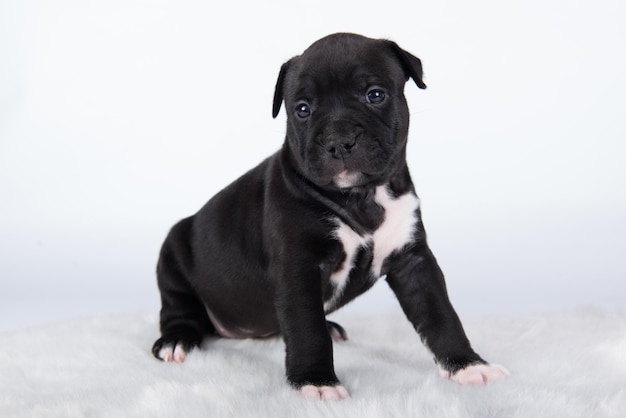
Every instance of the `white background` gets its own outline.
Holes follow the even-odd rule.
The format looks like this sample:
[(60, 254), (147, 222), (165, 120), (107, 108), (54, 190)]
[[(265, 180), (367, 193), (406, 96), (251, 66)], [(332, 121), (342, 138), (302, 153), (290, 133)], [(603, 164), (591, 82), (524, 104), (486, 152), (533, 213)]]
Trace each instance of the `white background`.
[[(158, 311), (160, 306), (154, 271), (159, 248), (171, 224), (199, 209), (210, 196), (280, 147), (284, 134), (285, 113), (271, 119), (272, 90), (281, 64), (327, 33), (346, 31), (391, 39), (422, 59), (428, 89), (422, 92), (410, 82), (405, 88), (412, 114), (408, 157), (432, 247), (446, 273), (450, 295), (461, 316), (524, 315), (590, 305), (612, 308), (625, 307), (626, 167), (626, 3), (619, 0), (435, 1), (307, 1), (237, 2), (118, 0), (1, 0), (0, 5), (0, 331), (74, 317), (137, 311)], [(362, 312), (398, 309), (383, 281), (370, 292), (344, 309)]]

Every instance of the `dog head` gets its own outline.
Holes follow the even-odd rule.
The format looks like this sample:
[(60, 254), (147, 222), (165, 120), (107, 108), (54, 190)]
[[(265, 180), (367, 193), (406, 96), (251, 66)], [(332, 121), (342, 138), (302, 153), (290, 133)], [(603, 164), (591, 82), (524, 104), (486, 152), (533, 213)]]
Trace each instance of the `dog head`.
[(322, 38), (310, 46), (305, 52), (282, 65), (276, 86), (272, 116), (277, 117), (283, 100), (287, 114), (287, 126), (286, 143), (301, 175), (320, 187), (344, 189), (382, 184), (404, 164), (409, 121), (409, 112), (403, 92), (406, 81), (410, 78), (422, 89), (427, 88), (422, 79), (422, 68), (420, 60), (388, 40), (376, 40), (353, 34), (339, 33)]

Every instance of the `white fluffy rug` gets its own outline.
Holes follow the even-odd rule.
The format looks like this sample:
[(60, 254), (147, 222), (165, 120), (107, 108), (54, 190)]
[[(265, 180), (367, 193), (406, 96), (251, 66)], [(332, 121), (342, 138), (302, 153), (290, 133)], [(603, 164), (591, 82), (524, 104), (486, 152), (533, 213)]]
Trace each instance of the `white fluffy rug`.
[(352, 395), (345, 401), (317, 401), (305, 399), (288, 388), (284, 380), (283, 359), (284, 346), (280, 339), (256, 340), (212, 340), (205, 342), (203, 351), (194, 351), (183, 365), (159, 363), (150, 354), (151, 344), (157, 336), (157, 315), (151, 314), (99, 317), (0, 334), (0, 417), (304, 417), (585, 417), (626, 417), (626, 310), (611, 312), (594, 309), (585, 309), (567, 313), (530, 317), (476, 320), (465, 320), (465, 327), (475, 349), (487, 359), (505, 365), (513, 373), (512, 377), (480, 387), (466, 387), (441, 379), (433, 362), (408, 323), (399, 313), (377, 316), (333, 315), (349, 332), (350, 341), (335, 344), (335, 362), (337, 374)]

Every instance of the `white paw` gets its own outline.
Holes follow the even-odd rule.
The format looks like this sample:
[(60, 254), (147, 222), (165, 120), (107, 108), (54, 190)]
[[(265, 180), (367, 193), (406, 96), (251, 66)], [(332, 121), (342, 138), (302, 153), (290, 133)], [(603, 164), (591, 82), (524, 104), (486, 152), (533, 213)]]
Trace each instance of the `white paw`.
[(177, 344), (175, 347), (169, 344), (162, 347), (159, 352), (158, 355), (159, 358), (166, 362), (173, 362), (180, 363), (184, 362), (187, 353), (181, 344)]
[(497, 379), (510, 376), (510, 373), (507, 369), (500, 365), (492, 364), (475, 364), (477, 365), (472, 365), (460, 370), (453, 374), (440, 368), (440, 373), (442, 377), (456, 382), (461, 384), (478, 385), (482, 385)]
[(349, 393), (342, 385), (332, 386), (323, 386), (319, 387), (312, 385), (304, 385), (298, 390), (304, 397), (312, 399), (333, 400), (339, 400), (344, 399), (349, 397)]

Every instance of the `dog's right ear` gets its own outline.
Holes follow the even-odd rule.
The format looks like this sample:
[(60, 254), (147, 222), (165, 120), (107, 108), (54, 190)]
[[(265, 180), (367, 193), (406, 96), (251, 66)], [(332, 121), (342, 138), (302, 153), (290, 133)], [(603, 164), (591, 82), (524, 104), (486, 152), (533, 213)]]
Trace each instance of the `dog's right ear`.
[(282, 65), (279, 74), (276, 84), (275, 89), (272, 114), (273, 118), (276, 118), (280, 110), (281, 104), (283, 100), (283, 90), (285, 78), (291, 62), (291, 59)]

